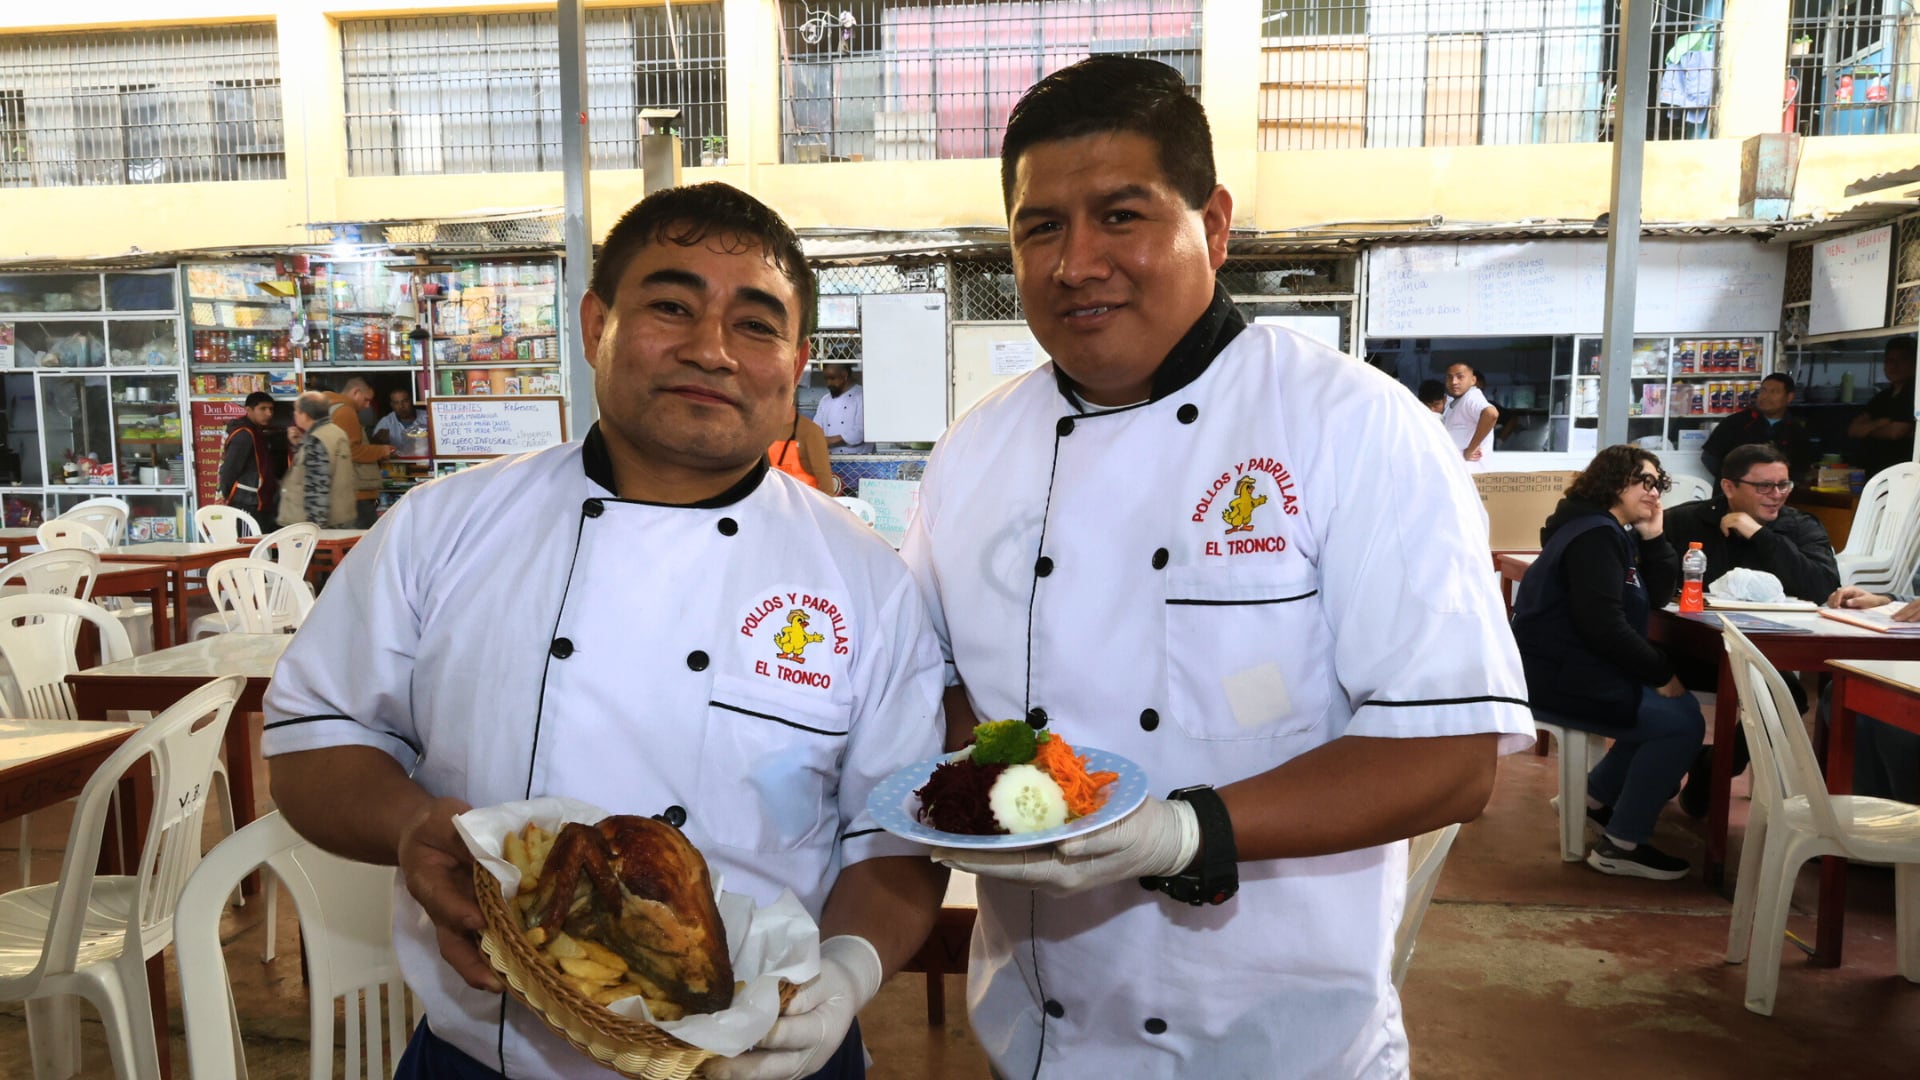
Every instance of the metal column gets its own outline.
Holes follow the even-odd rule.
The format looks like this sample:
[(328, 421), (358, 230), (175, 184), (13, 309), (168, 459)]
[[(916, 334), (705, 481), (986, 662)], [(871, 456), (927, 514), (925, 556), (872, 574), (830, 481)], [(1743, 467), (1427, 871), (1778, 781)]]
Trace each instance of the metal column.
[(583, 0), (557, 0), (561, 115), (569, 121), (562, 124), (562, 155), (564, 178), (565, 299), (567, 320), (574, 328), (564, 339), (570, 397), (568, 429), (571, 438), (582, 438), (597, 416), (592, 369), (588, 364), (578, 315), (590, 280), (593, 259), (590, 202), (590, 149), (587, 104), (587, 76)]
[(1599, 410), (1598, 445), (1602, 448), (1627, 441), (1638, 261), (1640, 243), (1644, 155), (1655, 0), (1622, 0), (1622, 45), (1616, 83), (1619, 89), (1613, 127), (1614, 148), (1609, 222)]

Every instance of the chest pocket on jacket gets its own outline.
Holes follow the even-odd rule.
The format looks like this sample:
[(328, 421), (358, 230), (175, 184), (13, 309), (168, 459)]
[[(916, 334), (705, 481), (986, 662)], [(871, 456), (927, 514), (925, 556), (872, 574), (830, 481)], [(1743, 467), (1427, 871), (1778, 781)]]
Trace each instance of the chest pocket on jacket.
[(1230, 566), (1178, 567), (1167, 571), (1165, 611), (1168, 694), (1175, 722), (1190, 737), (1212, 740), (1266, 739), (1311, 732), (1324, 722), (1334, 681), (1331, 672), (1331, 635), (1323, 618), (1316, 571), (1302, 562), (1279, 571), (1266, 569), (1252, 573)]
[(755, 681), (723, 674), (715, 677), (705, 719), (698, 791), (703, 802), (698, 829), (724, 846), (769, 853), (791, 851), (830, 832), (839, 819), (831, 806), (848, 735), (848, 714), (823, 699), (813, 703), (793, 694), (774, 693)]

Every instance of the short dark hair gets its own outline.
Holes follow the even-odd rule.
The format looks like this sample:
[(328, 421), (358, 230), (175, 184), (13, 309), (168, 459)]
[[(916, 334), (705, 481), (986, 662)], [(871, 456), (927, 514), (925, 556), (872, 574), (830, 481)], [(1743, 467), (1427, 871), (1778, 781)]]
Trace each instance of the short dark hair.
[(1191, 210), (1204, 208), (1217, 183), (1211, 135), (1205, 111), (1176, 69), (1154, 60), (1116, 55), (1093, 56), (1051, 74), (1029, 88), (1014, 107), (1007, 122), (1001, 150), (1001, 175), (1005, 208), (1011, 212), (1015, 176), (1021, 156), (1034, 145), (1098, 134), (1129, 133), (1144, 136), (1156, 143), (1161, 172)]
[(1762, 381), (1779, 383), (1784, 391), (1790, 395), (1796, 392), (1796, 383), (1791, 375), (1781, 372), (1775, 372), (1766, 376)]
[(608, 232), (588, 288), (611, 306), (621, 278), (639, 250), (652, 243), (673, 243), (688, 248), (716, 235), (729, 242), (729, 252), (743, 252), (757, 245), (794, 286), (800, 309), (796, 314), (802, 342), (812, 333), (815, 319), (816, 280), (796, 234), (776, 212), (755, 197), (724, 183), (711, 182), (670, 188), (651, 193), (627, 211)]
[(1888, 340), (1884, 348), (1884, 356), (1889, 359), (1898, 354), (1910, 360), (1914, 359), (1916, 355), (1916, 342), (1914, 337), (1906, 335), (1901, 335)]
[(1785, 454), (1771, 443), (1752, 443), (1736, 446), (1722, 459), (1718, 475), (1721, 480), (1739, 480), (1744, 478), (1750, 469), (1757, 465), (1770, 464), (1789, 464), (1789, 460)]
[(1564, 492), (1567, 497), (1609, 508), (1635, 477), (1641, 464), (1648, 463), (1664, 474), (1657, 456), (1650, 451), (1628, 444), (1618, 444), (1601, 450)]
[(1446, 396), (1443, 384), (1439, 381), (1430, 379), (1421, 383), (1416, 392), (1418, 399), (1424, 404), (1430, 404), (1436, 401), (1444, 400)]
[(246, 396), (243, 407), (249, 410), (260, 405), (273, 405), (275, 400), (270, 393), (255, 391)]

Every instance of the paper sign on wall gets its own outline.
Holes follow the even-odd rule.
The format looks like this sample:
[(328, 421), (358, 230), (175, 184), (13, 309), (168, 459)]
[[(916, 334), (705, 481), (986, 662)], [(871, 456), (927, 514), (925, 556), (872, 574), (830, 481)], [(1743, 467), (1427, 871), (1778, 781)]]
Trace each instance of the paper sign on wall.
[(990, 371), (993, 376), (1014, 376), (1023, 374), (1035, 366), (1037, 359), (1036, 345), (1032, 341), (1011, 340), (991, 342), (990, 350)]
[(521, 396), (495, 399), (437, 400), (426, 404), (430, 414), (429, 430), (433, 457), (462, 457), (507, 455), (546, 448), (566, 441), (560, 398), (533, 398)]
[(1891, 225), (1817, 243), (1814, 247), (1808, 332), (1814, 335), (1883, 327), (1886, 323), (1887, 293), (1893, 246)]
[(859, 481), (859, 497), (870, 504), (875, 512), (874, 529), (897, 549), (903, 544), (908, 525), (917, 506), (920, 481), (870, 479)]

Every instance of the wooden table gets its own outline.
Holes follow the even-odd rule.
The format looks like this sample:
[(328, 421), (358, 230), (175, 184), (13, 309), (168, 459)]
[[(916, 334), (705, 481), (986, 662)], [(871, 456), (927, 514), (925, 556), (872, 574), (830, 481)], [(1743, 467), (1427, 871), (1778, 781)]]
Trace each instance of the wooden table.
[[(116, 546), (100, 553), (102, 563), (157, 563), (165, 566), (171, 585), (172, 640), (183, 641), (188, 637), (188, 574), (194, 571), (204, 571), (224, 559), (245, 557), (251, 549), (245, 544), (211, 544), (172, 542), (157, 542)], [(155, 610), (156, 621), (161, 617), (160, 610)]]
[(9, 527), (0, 529), (0, 549), (5, 561), (10, 562), (21, 557), (25, 548), (39, 546), (38, 532), (36, 528)]
[(902, 971), (924, 973), (927, 977), (927, 1019), (930, 1027), (938, 1028), (944, 1025), (945, 1015), (944, 976), (949, 973), (962, 974), (967, 973), (971, 934), (977, 917), (977, 893), (975, 876), (955, 870), (949, 879), (942, 906), (932, 930), (919, 951), (902, 967)]
[(292, 639), (292, 635), (227, 633), (214, 635), (142, 656), (80, 671), (67, 676), (79, 717), (104, 720), (109, 710), (161, 712), (210, 680), (229, 675), (241, 675), (248, 679), (224, 736), (236, 831), (252, 821), (256, 812), (255, 779), (252, 768), (255, 740), (248, 714), (262, 712), (262, 699), (280, 657)]
[(1500, 552), (1495, 554), (1495, 565), (1501, 579), (1503, 596), (1508, 616), (1512, 617), (1513, 605), (1519, 584), (1527, 571), (1538, 558), (1539, 552)]
[[(1717, 664), (1716, 698), (1713, 719), (1713, 767), (1705, 873), (1708, 885), (1718, 886), (1723, 879), (1728, 833), (1732, 747), (1738, 728), (1739, 703), (1718, 621), (1706, 622), (1682, 616), (1670, 608), (1653, 611), (1648, 638), (1674, 655)], [(1841, 623), (1810, 612), (1760, 612), (1765, 618), (1810, 629), (1811, 633), (1748, 633), (1755, 647), (1780, 671), (1821, 671), (1830, 659), (1920, 660), (1920, 638), (1885, 634)]]
[[(1876, 660), (1851, 658), (1827, 662), (1834, 679), (1825, 766), (1828, 791), (1834, 794), (1852, 793), (1855, 717), (1856, 713), (1920, 734), (1920, 660)], [(1827, 855), (1822, 861), (1815, 953), (1812, 962), (1817, 966), (1837, 966), (1841, 960), (1844, 926), (1847, 859)]]
[(145, 596), (152, 607), (152, 645), (155, 650), (167, 649), (173, 642), (173, 624), (168, 603), (170, 577), (168, 564), (153, 562), (102, 562), (100, 573), (93, 580), (92, 598)]
[(370, 530), (362, 529), (322, 529), (319, 534), (309, 567), (309, 578), (337, 570), (341, 562)]

